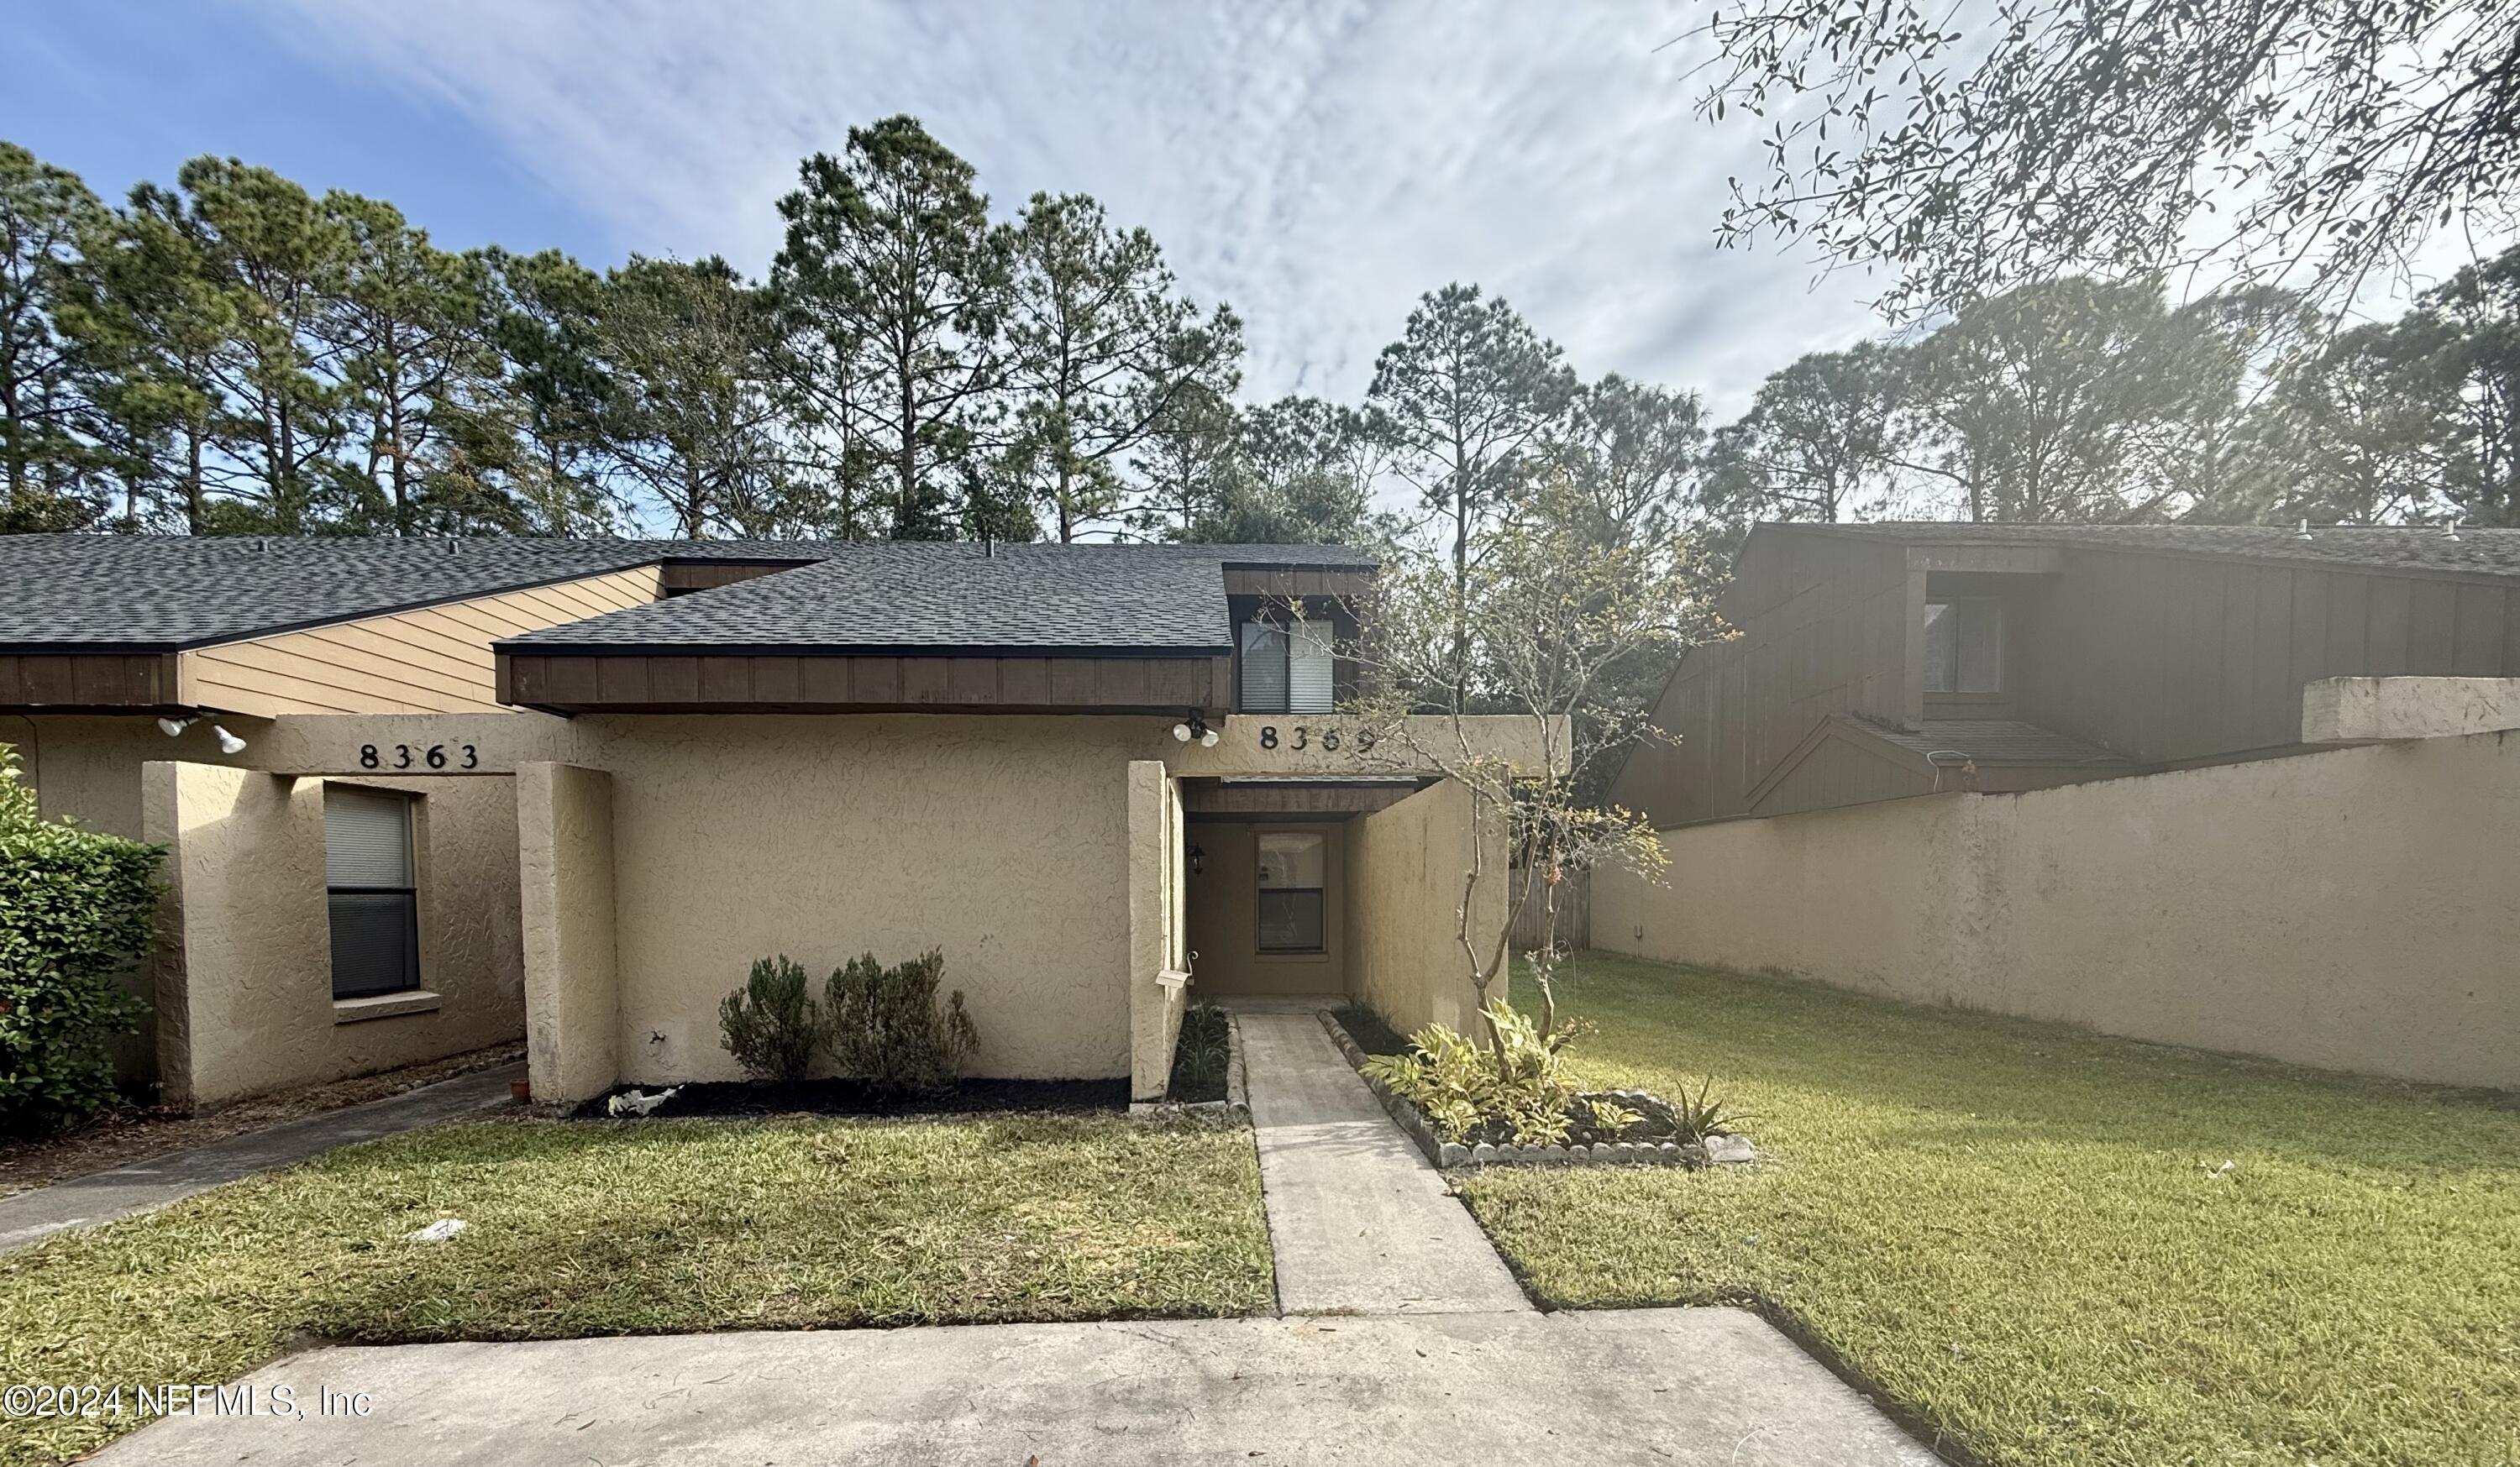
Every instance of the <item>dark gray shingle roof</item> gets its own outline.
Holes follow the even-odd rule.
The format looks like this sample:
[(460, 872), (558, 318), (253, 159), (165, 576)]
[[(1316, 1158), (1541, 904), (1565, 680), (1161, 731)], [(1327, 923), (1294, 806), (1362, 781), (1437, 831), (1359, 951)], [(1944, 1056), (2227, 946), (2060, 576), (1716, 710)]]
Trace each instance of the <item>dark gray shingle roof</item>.
[(173, 650), (620, 570), (663, 558), (657, 543), (613, 540), (280, 538), (207, 538), (64, 534), (0, 537), (0, 646)]
[(1962, 522), (1886, 521), (1836, 525), (1776, 524), (1759, 528), (1899, 539), (1921, 544), (2005, 544), (2128, 549), (2490, 575), (2520, 575), (2520, 528), (2460, 528), (2453, 539), (2443, 527), (2312, 527), (2304, 539), (2297, 526), (1982, 524)]
[(857, 543), (828, 546), (819, 564), (523, 635), (496, 645), (517, 651), (939, 649), (1224, 651), (1233, 644), (1223, 572), (1228, 565), (1364, 569), (1374, 563), (1370, 556), (1333, 546), (1007, 545), (990, 554), (974, 544)]
[(718, 542), (510, 538), (201, 537), (46, 534), (0, 536), (0, 647), (71, 650), (170, 650), (222, 643), (617, 571), (666, 559), (812, 560), (827, 549), (817, 542)]
[(1960, 754), (1980, 765), (2102, 765), (2129, 762), (2107, 749), (2023, 720), (1954, 720), (1930, 721), (1915, 729), (1905, 729), (1866, 719), (1858, 721), (1867, 733), (1922, 755)]

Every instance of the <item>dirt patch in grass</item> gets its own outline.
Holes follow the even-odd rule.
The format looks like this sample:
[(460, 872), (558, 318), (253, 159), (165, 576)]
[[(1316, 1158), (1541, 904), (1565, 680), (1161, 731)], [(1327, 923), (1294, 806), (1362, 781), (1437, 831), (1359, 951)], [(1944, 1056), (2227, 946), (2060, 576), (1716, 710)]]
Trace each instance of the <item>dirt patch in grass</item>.
[[(1275, 1298), (1254, 1156), (1246, 1128), (1184, 1119), (1033, 1115), (917, 1123), (798, 1119), (599, 1127), (519, 1120), (456, 1123), (332, 1153), (309, 1165), (224, 1187), (162, 1212), (0, 1257), (0, 1382), (224, 1381), (270, 1359), (296, 1333), (362, 1343), (536, 1339), (677, 1331), (1266, 1313)], [(92, 1448), (135, 1424), (123, 1420), (0, 1420), (0, 1463), (50, 1463)], [(409, 1243), (405, 1234), (450, 1216), (471, 1225), (445, 1244)]]
[(1593, 956), (1574, 965), (1559, 997), (1600, 1029), (1569, 1054), (1579, 1084), (1675, 1089), (1706, 1076), (1749, 1114), (1769, 1166), (1705, 1172), (1490, 1170), (1461, 1175), (1458, 1187), (1536, 1294), (1552, 1307), (1750, 1302), (1774, 1311), (1964, 1454), (1998, 1467), (2306, 1467), (2520, 1463), (2520, 1114), (2471, 1095), (2222, 1057), (1967, 1013), (1892, 1004), (1824, 989)]
[(110, 1113), (85, 1128), (42, 1139), (0, 1140), (0, 1197), (201, 1145), (306, 1116), (371, 1102), (478, 1070), (514, 1062), (525, 1055), (522, 1043), (511, 1043), (362, 1077), (276, 1092), (245, 1100), (210, 1114), (197, 1116), (152, 1107), (133, 1107)]
[[(1126, 1079), (1046, 1081), (967, 1079), (948, 1091), (931, 1095), (882, 1094), (852, 1079), (824, 1079), (795, 1082), (716, 1082), (684, 1084), (648, 1118), (718, 1117), (761, 1117), (785, 1115), (878, 1118), (1022, 1113), (1091, 1114), (1127, 1112), (1131, 1087)], [(608, 1119), (610, 1097), (635, 1092), (653, 1094), (665, 1088), (623, 1086), (580, 1105), (571, 1113), (572, 1119)]]

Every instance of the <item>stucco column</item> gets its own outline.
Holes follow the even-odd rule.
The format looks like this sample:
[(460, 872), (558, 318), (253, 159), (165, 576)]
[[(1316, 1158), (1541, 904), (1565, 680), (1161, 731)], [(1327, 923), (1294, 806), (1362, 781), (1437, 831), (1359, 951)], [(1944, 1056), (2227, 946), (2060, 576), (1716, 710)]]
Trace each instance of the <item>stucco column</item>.
[(608, 1090), (618, 1078), (617, 937), (613, 867), (612, 779), (605, 771), (535, 761), (518, 766), (518, 822), (528, 1059), (534, 1100), (542, 1104), (571, 1104)]
[(1160, 761), (1131, 761), (1127, 767), (1130, 988), (1132, 1100), (1154, 1100), (1164, 1097), (1185, 1000), (1181, 984), (1165, 977), (1178, 972), (1181, 956), (1181, 813), (1177, 791), (1166, 766)]

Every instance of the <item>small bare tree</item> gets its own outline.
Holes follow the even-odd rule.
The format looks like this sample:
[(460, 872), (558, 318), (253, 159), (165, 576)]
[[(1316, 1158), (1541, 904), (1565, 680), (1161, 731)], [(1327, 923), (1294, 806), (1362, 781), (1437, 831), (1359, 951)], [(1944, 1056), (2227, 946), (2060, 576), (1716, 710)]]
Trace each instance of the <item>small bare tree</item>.
[[(1552, 482), (1494, 531), (1485, 556), (1465, 568), (1431, 556), (1387, 568), (1360, 618), (1365, 631), (1357, 651), (1366, 687), (1351, 706), (1428, 766), (1464, 786), (1472, 805), (1455, 931), (1462, 964), (1484, 1014), (1495, 981), (1508, 970), (1514, 917), (1538, 905), (1539, 941), (1527, 952), (1545, 1039), (1556, 1028), (1555, 978), (1564, 956), (1556, 934), (1569, 876), (1622, 862), (1653, 877), (1664, 868), (1663, 851), (1648, 819), (1597, 798), (1606, 767), (1639, 739), (1661, 736), (1650, 721), (1651, 703), (1678, 653), (1722, 632), (1708, 600), (1712, 577), (1707, 557), (1688, 537), (1605, 541), (1563, 482)], [(1506, 883), (1508, 921), (1494, 934), (1473, 930), (1473, 912), (1490, 882)], [(1530, 720), (1535, 737), (1511, 758), (1480, 727), (1495, 718)], [(1467, 603), (1467, 662), (1456, 661), (1457, 607)]]

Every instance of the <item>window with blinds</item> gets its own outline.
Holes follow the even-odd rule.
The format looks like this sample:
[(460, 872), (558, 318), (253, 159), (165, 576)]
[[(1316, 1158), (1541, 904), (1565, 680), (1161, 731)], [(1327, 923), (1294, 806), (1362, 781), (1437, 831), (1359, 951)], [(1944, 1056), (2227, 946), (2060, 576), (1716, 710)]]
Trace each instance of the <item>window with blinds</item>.
[(338, 1000), (419, 988), (416, 876), (411, 796), (329, 784), (325, 790), (325, 865), (330, 925), (333, 995)]
[(1317, 832), (1265, 832), (1258, 834), (1258, 873), (1257, 951), (1264, 954), (1307, 954), (1325, 952), (1324, 898), (1326, 879), (1326, 838)]
[(1271, 621), (1255, 619), (1241, 624), (1241, 667), (1240, 711), (1251, 712), (1322, 713), (1331, 711), (1334, 703), (1334, 638), (1332, 626), (1325, 620)]

